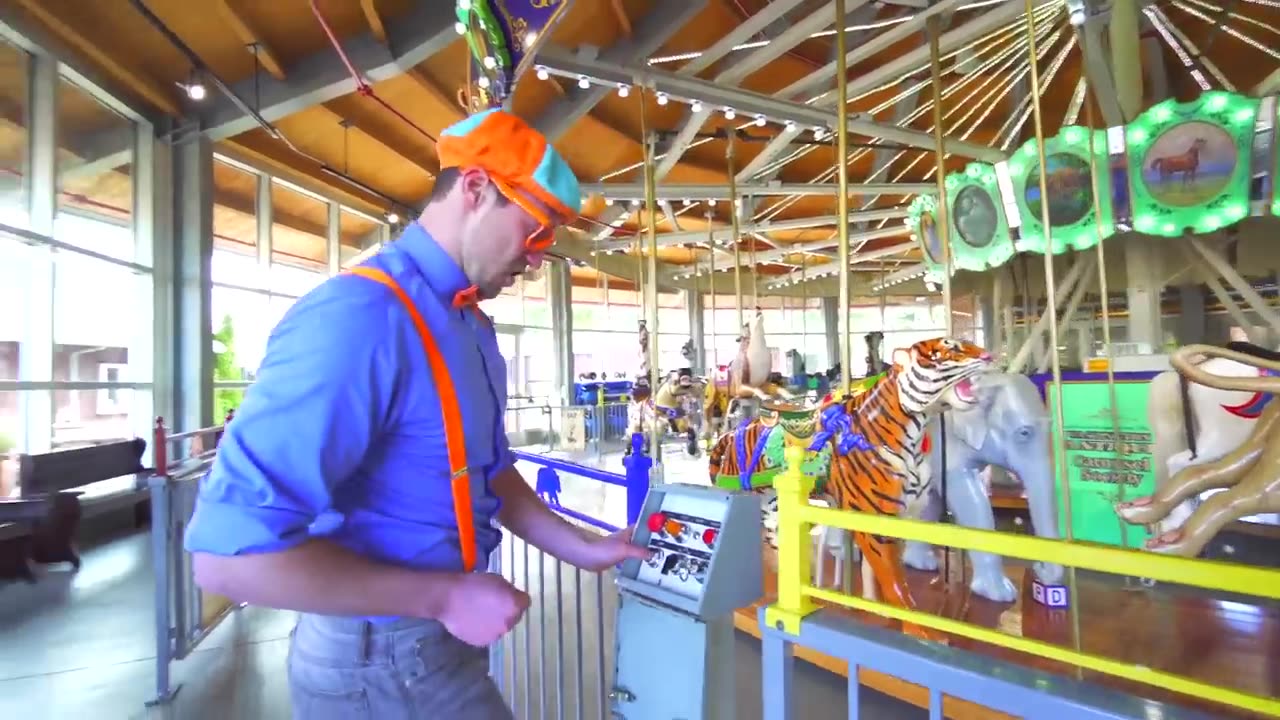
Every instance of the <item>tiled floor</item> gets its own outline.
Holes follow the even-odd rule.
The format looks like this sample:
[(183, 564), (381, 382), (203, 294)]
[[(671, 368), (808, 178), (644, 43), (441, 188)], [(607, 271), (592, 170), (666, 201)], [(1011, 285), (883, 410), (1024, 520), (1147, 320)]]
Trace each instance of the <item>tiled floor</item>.
[[(271, 720), (289, 718), (288, 694), (284, 676), (287, 636), (294, 620), (291, 613), (250, 608), (238, 612), (214, 631), (186, 661), (175, 664), (173, 682), (183, 686), (169, 706), (148, 709), (144, 703), (154, 695), (155, 632), (153, 626), (154, 593), (149, 537), (143, 533), (114, 538), (87, 550), (81, 572), (53, 571), (35, 585), (15, 584), (0, 586), (0, 717), (28, 720), (125, 720), (161, 718), (180, 720)], [(846, 717), (846, 681), (798, 661), (799, 716), (815, 720)], [(747, 720), (759, 717), (759, 645), (754, 639), (738, 635), (738, 717)], [(584, 511), (610, 516), (624, 514), (615, 489), (596, 484), (570, 487), (571, 479), (565, 481), (566, 495)], [(871, 720), (910, 720), (926, 713), (863, 689), (860, 716)], [(668, 457), (668, 482), (676, 472), (696, 482), (698, 465)], [(596, 618), (583, 616), (584, 635), (595, 635)], [(552, 607), (539, 601), (528, 621), (539, 633), (537, 611)], [(593, 647), (583, 665), (599, 666)], [(535, 579), (529, 586), (532, 594), (540, 592)]]

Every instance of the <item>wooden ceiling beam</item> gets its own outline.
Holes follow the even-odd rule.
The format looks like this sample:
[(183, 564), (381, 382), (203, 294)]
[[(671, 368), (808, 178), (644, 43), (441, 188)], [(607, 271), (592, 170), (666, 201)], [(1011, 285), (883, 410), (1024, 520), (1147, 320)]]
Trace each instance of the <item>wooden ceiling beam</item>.
[(420, 147), (415, 147), (385, 133), (376, 130), (366, 121), (361, 120), (359, 110), (354, 106), (360, 102), (359, 96), (348, 96), (324, 103), (321, 107), (331, 115), (335, 123), (346, 122), (350, 128), (353, 128), (388, 150), (399, 156), (433, 179), (439, 172), (438, 162)]
[(377, 7), (376, 0), (361, 0), (360, 3), (362, 11), (370, 28), (372, 35), (380, 42), (385, 45), (388, 42), (386, 29)]
[(632, 25), (630, 19), (624, 6), (622, 0), (611, 0), (612, 11), (618, 21), (622, 35), (626, 38), (631, 38), (633, 33)]
[(454, 111), (454, 118), (461, 120), (465, 115), (464, 110), (457, 97), (450, 97), (422, 67), (416, 66), (406, 71), (406, 75), (412, 80), (433, 99)]
[(218, 142), (217, 150), (235, 159), (296, 183), (311, 190), (334, 198), (344, 205), (377, 216), (388, 211), (386, 201), (326, 173), (313, 161), (291, 152), (287, 147), (258, 130)]
[(283, 64), (270, 46), (264, 41), (262, 36), (245, 17), (243, 12), (230, 0), (216, 0), (219, 12), (231, 27), (236, 36), (247, 46), (256, 46), (256, 55), (263, 68), (275, 78), (282, 81), (286, 80), (286, 75)]
[(127, 66), (111, 53), (99, 47), (90, 36), (60, 17), (40, 0), (13, 0), (14, 4), (56, 38), (93, 65), (103, 70), (105, 74), (122, 85), (123, 89), (167, 114), (177, 117), (185, 115), (176, 90), (166, 90), (155, 82), (145, 78), (135, 69)]

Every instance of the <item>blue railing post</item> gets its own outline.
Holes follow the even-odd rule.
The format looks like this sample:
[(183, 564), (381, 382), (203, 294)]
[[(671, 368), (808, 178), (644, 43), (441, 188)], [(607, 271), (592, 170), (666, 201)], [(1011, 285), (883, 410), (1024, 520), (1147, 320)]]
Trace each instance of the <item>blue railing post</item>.
[(637, 523), (642, 508), (649, 489), (649, 480), (654, 460), (644, 452), (645, 438), (641, 433), (634, 433), (631, 438), (631, 454), (623, 459), (625, 468), (627, 499), (626, 507), (627, 519), (627, 526), (631, 526)]

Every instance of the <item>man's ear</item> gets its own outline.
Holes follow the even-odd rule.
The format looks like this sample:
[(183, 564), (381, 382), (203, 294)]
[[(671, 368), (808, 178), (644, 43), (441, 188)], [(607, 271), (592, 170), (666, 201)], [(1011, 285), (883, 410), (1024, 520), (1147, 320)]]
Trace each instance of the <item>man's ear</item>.
[(900, 367), (905, 367), (910, 364), (913, 358), (910, 350), (903, 348), (897, 348), (892, 355), (892, 363)]
[(484, 201), (486, 188), (492, 184), (485, 170), (478, 168), (467, 168), (461, 172), (458, 182), (463, 193), (465, 205), (470, 209), (480, 206)]

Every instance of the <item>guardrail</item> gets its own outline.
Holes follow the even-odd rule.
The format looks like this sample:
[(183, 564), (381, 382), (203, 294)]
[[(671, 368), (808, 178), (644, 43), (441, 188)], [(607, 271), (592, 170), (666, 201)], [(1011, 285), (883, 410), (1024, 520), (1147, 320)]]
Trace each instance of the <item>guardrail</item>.
[[(552, 509), (564, 516), (598, 529), (613, 532), (636, 522), (648, 491), (653, 463), (652, 459), (638, 451), (623, 459), (625, 473), (618, 473), (581, 465), (565, 460), (522, 451), (513, 451), (518, 460), (538, 465), (535, 483), (535, 490), (540, 498)], [(582, 511), (566, 507), (561, 502), (560, 497), (564, 489), (560, 477), (561, 473), (625, 489), (625, 524), (621, 526), (609, 523), (605, 518), (592, 516)], [(632, 437), (633, 448), (638, 449), (643, 446), (643, 437), (637, 434)]]
[[(507, 533), (498, 551), (491, 557), (490, 571), (501, 574), (530, 595), (532, 603), (520, 625), (490, 648), (490, 672), (516, 716), (525, 720), (610, 718), (609, 681), (613, 674), (613, 615), (618, 604), (613, 572), (588, 573), (571, 566)], [(536, 467), (534, 479), (536, 493), (555, 511), (597, 532), (615, 532), (621, 528), (605, 518), (562, 505), (562, 476), (626, 489), (625, 527), (637, 522), (648, 488), (652, 460), (637, 452), (624, 460), (626, 472), (616, 473), (522, 451), (514, 452), (519, 461)], [(631, 442), (644, 442), (638, 435)]]
[[(212, 630), (238, 607), (228, 599), (204, 592), (194, 584), (190, 555), (183, 548), (184, 531), (194, 509), (199, 482), (213, 462), (224, 425), (179, 433), (169, 433), (162, 418), (156, 418), (153, 443), (156, 472), (149, 479), (154, 572), (156, 653), (155, 668), (156, 694), (147, 705), (166, 704), (180, 688), (171, 685), (171, 663), (187, 657)], [(175, 460), (169, 453), (175, 447), (179, 449)]]
[[(813, 586), (809, 566), (809, 533), (815, 525), (927, 543), (936, 546), (982, 551), (1008, 557), (1051, 563), (1112, 574), (1133, 576), (1270, 599), (1280, 599), (1280, 571), (1215, 561), (1206, 561), (1103, 546), (1055, 540), (811, 506), (808, 501), (815, 482), (801, 471), (804, 449), (792, 446), (785, 450), (787, 469), (776, 478), (778, 537), (777, 601), (762, 612), (762, 625), (777, 641), (802, 642), (829, 635), (829, 617), (805, 632), (807, 621), (818, 609), (815, 600), (862, 611), (965, 638), (1168, 690), (1211, 702), (1280, 717), (1280, 701), (1129, 662), (1124, 662), (915, 610), (910, 610)], [(1010, 714), (1023, 715), (1026, 707), (1009, 677), (989, 676), (985, 689), (975, 686), (949, 693)], [(1039, 711), (1046, 717), (1130, 717), (1101, 713), (1047, 693), (1039, 699)], [(786, 708), (785, 691), (774, 687), (768, 672), (763, 683), (766, 689), (766, 718), (783, 718), (784, 714), (770, 714), (769, 707)], [(849, 656), (851, 678), (856, 676), (857, 665), (875, 665), (876, 653)], [(917, 670), (906, 678), (923, 684), (929, 679)], [(1046, 688), (1063, 680), (1041, 672)], [(1000, 692), (992, 692), (991, 685), (1009, 684)], [(959, 673), (963, 668), (940, 663)], [(774, 648), (775, 661), (782, 654)]]

